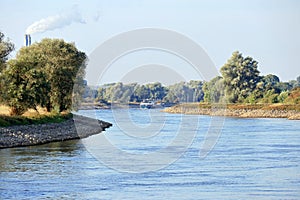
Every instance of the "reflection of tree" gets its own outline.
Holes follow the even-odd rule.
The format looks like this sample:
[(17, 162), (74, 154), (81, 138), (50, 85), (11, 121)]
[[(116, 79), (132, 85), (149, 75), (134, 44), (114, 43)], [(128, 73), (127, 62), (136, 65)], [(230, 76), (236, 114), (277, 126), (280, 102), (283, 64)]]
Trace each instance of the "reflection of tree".
[(79, 144), (81, 144), (79, 140), (72, 140), (68, 141), (60, 142), (55, 142), (42, 145), (17, 148), (10, 148), (1, 150), (0, 161), (0, 173), (5, 172), (18, 172), (35, 171), (39, 170), (43, 164), (49, 165), (50, 164), (56, 164), (53, 159), (67, 157), (75, 157), (79, 155), (79, 149), (84, 148)]

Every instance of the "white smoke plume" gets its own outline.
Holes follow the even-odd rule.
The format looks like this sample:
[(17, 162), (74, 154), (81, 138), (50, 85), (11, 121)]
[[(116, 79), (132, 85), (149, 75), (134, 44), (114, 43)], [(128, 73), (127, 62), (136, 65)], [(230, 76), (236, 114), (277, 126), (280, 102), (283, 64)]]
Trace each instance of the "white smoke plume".
[(72, 10), (68, 12), (59, 14), (52, 16), (47, 17), (35, 22), (26, 29), (26, 34), (32, 34), (36, 33), (41, 32), (41, 33), (46, 31), (58, 29), (72, 24), (73, 23), (86, 23), (84, 19), (82, 17), (80, 13), (77, 8), (77, 6), (73, 6)]

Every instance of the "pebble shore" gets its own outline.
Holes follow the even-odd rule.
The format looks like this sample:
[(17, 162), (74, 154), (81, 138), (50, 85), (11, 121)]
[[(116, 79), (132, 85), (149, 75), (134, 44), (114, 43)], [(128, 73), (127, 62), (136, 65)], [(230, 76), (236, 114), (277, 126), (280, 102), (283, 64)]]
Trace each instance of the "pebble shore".
[(0, 148), (8, 148), (15, 147), (36, 145), (48, 143), (53, 142), (69, 140), (76, 139), (85, 138), (92, 135), (97, 134), (112, 126), (112, 124), (107, 122), (86, 117), (77, 115), (73, 115), (73, 118), (67, 120), (61, 123), (55, 123), (32, 125), (22, 125), (6, 127), (0, 127)]

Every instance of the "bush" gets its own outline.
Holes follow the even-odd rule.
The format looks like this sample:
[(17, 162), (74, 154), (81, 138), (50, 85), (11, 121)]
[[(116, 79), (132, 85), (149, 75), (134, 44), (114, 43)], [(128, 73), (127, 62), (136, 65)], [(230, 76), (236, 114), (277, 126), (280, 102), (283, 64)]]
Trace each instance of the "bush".
[(290, 93), (289, 96), (285, 99), (284, 103), (300, 104), (300, 87), (296, 87), (298, 88), (294, 88)]
[(289, 96), (289, 92), (285, 91), (283, 92), (282, 92), (278, 95), (277, 100), (279, 103), (283, 103), (287, 98)]

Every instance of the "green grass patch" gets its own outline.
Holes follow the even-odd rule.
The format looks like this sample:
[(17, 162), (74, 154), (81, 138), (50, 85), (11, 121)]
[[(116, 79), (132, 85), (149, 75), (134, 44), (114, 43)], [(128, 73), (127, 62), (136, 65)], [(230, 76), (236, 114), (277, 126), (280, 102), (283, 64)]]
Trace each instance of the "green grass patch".
[(4, 127), (18, 125), (23, 125), (38, 124), (55, 123), (59, 123), (67, 120), (68, 119), (72, 118), (72, 113), (67, 113), (69, 114), (46, 115), (42, 115), (24, 116), (14, 116), (0, 115), (0, 127)]

